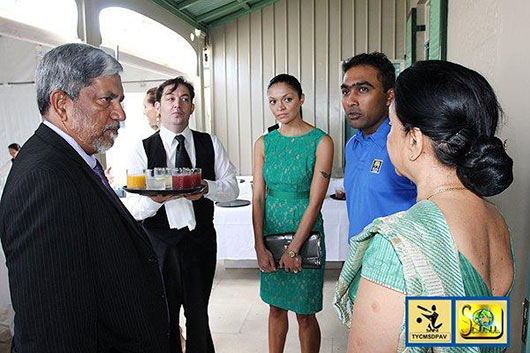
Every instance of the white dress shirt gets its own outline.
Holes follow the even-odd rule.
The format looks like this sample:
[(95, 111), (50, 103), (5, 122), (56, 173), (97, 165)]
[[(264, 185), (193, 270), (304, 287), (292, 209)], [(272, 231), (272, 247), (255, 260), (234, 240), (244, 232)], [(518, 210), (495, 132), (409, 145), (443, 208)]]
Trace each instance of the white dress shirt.
[[(168, 201), (164, 203), (158, 203), (147, 197), (136, 194), (128, 193), (126, 199), (122, 199), (124, 203), (136, 220), (142, 220), (154, 216), (162, 205), (165, 205), (169, 224), (171, 229), (180, 229), (187, 226), (191, 230), (195, 229), (196, 223), (192, 202), (184, 198)], [(239, 194), (239, 189), (236, 177), (236, 169), (230, 161), (226, 152), (218, 138), (210, 134), (214, 151), (214, 167), (216, 180), (206, 180), (208, 187), (208, 193), (203, 196), (213, 201), (229, 201), (237, 198)], [(177, 134), (161, 126), (160, 135), (167, 158), (167, 167), (175, 168), (175, 158), (178, 141), (174, 139)], [(147, 157), (142, 140), (140, 141), (129, 156), (127, 165), (129, 169), (138, 170), (147, 168)], [(185, 147), (193, 167), (196, 167), (196, 154), (192, 131), (188, 127), (181, 133), (185, 138)]]

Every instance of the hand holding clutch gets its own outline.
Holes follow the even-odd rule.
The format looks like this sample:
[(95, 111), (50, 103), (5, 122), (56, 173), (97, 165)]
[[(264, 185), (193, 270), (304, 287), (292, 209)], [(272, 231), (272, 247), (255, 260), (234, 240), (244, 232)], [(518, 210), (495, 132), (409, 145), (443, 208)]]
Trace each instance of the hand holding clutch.
[(277, 270), (272, 253), (267, 249), (265, 248), (266, 249), (256, 251), (258, 261), (258, 265), (261, 271), (264, 272), (274, 272)]
[(302, 264), (301, 257), (295, 252), (291, 250), (291, 254), (288, 250), (286, 250), (280, 259), (279, 264), (279, 268), (284, 268), (286, 272), (292, 272), (297, 273), (302, 270)]
[[(305, 269), (317, 269), (322, 267), (322, 252), (321, 241), (322, 241), (320, 232), (312, 231), (300, 249), (299, 256), (301, 259), (301, 267)], [(264, 237), (265, 246), (272, 254), (275, 264), (279, 265), (280, 261), (289, 245), (292, 241), (295, 233), (284, 233), (280, 234), (268, 235)]]

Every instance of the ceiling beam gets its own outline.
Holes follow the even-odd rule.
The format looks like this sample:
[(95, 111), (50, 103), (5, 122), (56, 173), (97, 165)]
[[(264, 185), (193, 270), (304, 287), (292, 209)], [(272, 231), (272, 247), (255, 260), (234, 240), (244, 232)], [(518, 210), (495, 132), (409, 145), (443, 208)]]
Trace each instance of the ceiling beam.
[(36, 44), (45, 46), (54, 47), (67, 43), (76, 42), (73, 38), (64, 37), (60, 35), (47, 30), (32, 26), (27, 24), (21, 23), (11, 19), (5, 18), (0, 16), (0, 36), (3, 36)]
[(246, 2), (248, 1), (242, 0), (236, 0), (240, 3), (242, 3), (242, 7), (247, 10), (251, 9), (250, 8), (250, 7)]
[(168, 11), (173, 14), (180, 18), (192, 26), (201, 30), (207, 33), (207, 27), (200, 23), (191, 16), (180, 10), (179, 10), (177, 6), (170, 1), (166, 0), (152, 0), (152, 1)]
[(202, 0), (186, 0), (177, 4), (177, 8), (182, 11), (196, 3)]
[(279, 0), (263, 0), (259, 2), (251, 5), (249, 9), (243, 9), (239, 11), (229, 14), (214, 21), (208, 24), (210, 28), (212, 28), (226, 23), (232, 21), (249, 13), (260, 9), (274, 3)]
[(197, 22), (207, 22), (214, 19), (218, 18), (231, 13), (235, 10), (239, 9), (245, 5), (250, 0), (242, 0), (240, 1), (235, 1), (210, 11), (197, 17)]

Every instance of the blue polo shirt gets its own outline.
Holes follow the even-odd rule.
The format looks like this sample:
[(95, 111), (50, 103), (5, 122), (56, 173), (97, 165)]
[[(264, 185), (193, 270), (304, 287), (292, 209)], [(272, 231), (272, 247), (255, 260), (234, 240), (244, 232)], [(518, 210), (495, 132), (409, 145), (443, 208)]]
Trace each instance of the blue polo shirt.
[(358, 233), (376, 218), (385, 216), (408, 209), (416, 202), (416, 187), (409, 179), (397, 175), (389, 157), (386, 146), (387, 136), (390, 131), (389, 119), (387, 118), (380, 126), (377, 131), (365, 137), (360, 130), (348, 141), (345, 147), (345, 154), (346, 162), (344, 174), (344, 183), (349, 221), (349, 239)]

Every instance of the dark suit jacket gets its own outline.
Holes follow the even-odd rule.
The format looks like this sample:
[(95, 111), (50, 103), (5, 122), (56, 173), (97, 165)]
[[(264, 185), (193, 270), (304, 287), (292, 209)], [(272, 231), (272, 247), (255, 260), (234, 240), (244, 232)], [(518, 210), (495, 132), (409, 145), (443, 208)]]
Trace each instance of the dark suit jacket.
[(169, 352), (167, 307), (156, 256), (145, 233), (116, 197), (105, 188), (97, 176), (73, 148), (50, 128), (41, 124), (18, 155), (6, 183), (0, 204), (0, 235), (6, 256), (12, 301), (15, 312), (15, 345), (18, 353), (148, 352), (165, 353)]

